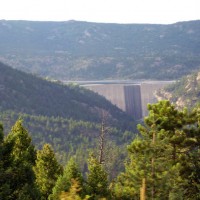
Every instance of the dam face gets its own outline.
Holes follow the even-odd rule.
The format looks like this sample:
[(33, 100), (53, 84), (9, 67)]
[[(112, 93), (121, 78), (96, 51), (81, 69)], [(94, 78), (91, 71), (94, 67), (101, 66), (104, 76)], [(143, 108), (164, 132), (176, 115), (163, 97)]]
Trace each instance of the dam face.
[(124, 93), (125, 109), (124, 111), (130, 115), (131, 115), (135, 118), (133, 119), (140, 119), (142, 118), (142, 114), (141, 95), (141, 90), (140, 85), (125, 85), (124, 88)]
[(150, 103), (156, 103), (157, 101), (155, 97), (155, 94), (156, 90), (161, 89), (170, 84), (174, 82), (172, 81), (148, 81), (150, 82), (126, 83), (119, 84), (117, 83), (110, 83), (104, 84), (106, 83), (91, 84), (81, 85), (103, 96), (113, 104), (133, 117), (135, 120), (139, 120), (148, 115), (147, 104)]

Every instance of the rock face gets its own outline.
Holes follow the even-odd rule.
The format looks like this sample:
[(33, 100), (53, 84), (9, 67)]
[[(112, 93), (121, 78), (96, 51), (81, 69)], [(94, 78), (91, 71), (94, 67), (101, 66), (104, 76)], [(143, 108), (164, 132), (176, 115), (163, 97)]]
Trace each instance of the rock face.
[(160, 81), (153, 81), (151, 82), (145, 82), (129, 84), (128, 84), (96, 84), (87, 85), (83, 86), (103, 96), (110, 101), (119, 108), (124, 111), (130, 115), (134, 117), (135, 120), (139, 120), (141, 119), (148, 114), (147, 108), (147, 104), (149, 103), (153, 103), (157, 102), (157, 99), (155, 95), (156, 90), (158, 90), (172, 83), (172, 81), (168, 81), (164, 82)]
[(187, 107), (191, 108), (199, 104), (200, 96), (200, 72), (199, 72), (188, 75), (182, 78), (182, 79), (178, 81), (174, 84), (169, 87), (168, 87), (157, 92), (156, 96), (158, 100), (167, 99), (174, 103), (178, 108), (182, 108)]

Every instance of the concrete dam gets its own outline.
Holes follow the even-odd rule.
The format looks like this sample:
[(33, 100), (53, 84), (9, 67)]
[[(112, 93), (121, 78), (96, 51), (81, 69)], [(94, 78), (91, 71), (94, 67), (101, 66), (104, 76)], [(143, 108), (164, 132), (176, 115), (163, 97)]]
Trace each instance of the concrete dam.
[(148, 103), (156, 103), (157, 101), (155, 97), (155, 91), (161, 89), (174, 82), (175, 81), (147, 81), (145, 82), (136, 82), (132, 83), (126, 82), (122, 83), (108, 82), (80, 83), (80, 85), (85, 87), (103, 96), (113, 104), (130, 115), (134, 117), (135, 120), (138, 120), (143, 118), (143, 117), (148, 115), (147, 106)]

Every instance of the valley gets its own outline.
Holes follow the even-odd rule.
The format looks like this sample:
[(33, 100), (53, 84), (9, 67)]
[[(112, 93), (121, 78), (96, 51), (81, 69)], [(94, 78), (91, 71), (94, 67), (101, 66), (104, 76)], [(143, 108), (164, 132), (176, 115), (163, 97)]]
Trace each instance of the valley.
[(119, 200), (152, 199), (200, 199), (200, 108), (200, 20), (180, 22), (165, 25), (159, 24), (116, 24), (96, 23), (70, 20), (60, 22), (42, 21), (0, 20), (0, 155), (0, 199), (11, 200), (22, 200), (95, 199)]

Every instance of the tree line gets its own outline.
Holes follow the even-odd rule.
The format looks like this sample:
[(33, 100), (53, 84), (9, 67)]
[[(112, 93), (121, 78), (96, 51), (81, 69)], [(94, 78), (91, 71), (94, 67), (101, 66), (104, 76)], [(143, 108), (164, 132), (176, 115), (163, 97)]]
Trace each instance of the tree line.
[(190, 112), (188, 109), (178, 110), (168, 101), (161, 101), (156, 104), (148, 105), (149, 115), (144, 119), (144, 123), (138, 125), (138, 133), (127, 148), (128, 155), (124, 162), (125, 164), (125, 170), (121, 171), (115, 179), (109, 179), (109, 173), (106, 166), (110, 159), (97, 159), (99, 158), (95, 151), (90, 153), (87, 163), (87, 171), (85, 174), (81, 173), (80, 169), (73, 156), (68, 161), (65, 166), (61, 165), (56, 158), (54, 151), (50, 144), (44, 144), (40, 150), (37, 150), (33, 144), (30, 136), (23, 124), (21, 119), (17, 120), (10, 132), (7, 136), (4, 135), (3, 124), (0, 128), (0, 199), (9, 200), (33, 200), (41, 200), (94, 199), (117, 199), (129, 200), (148, 199), (179, 200), (192, 199), (190, 200), (200, 199), (200, 109), (197, 107)]

